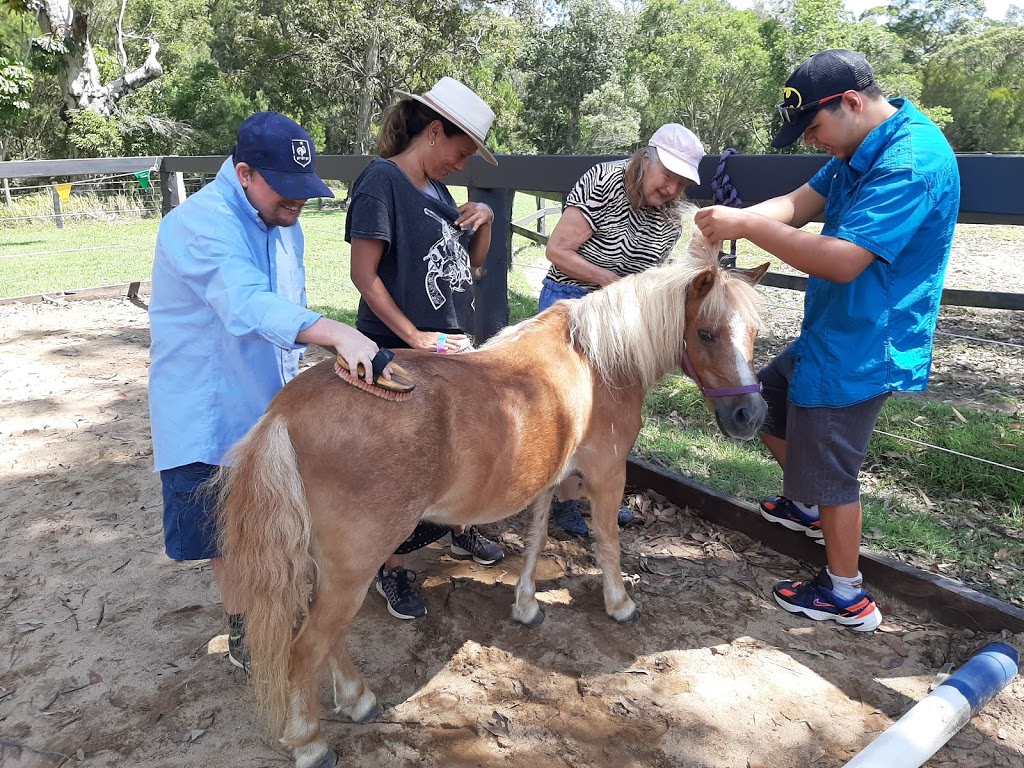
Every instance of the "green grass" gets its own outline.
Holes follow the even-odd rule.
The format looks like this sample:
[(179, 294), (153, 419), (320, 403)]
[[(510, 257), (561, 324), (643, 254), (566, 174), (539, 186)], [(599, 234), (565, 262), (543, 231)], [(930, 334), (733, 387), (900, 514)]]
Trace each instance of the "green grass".
[(57, 229), (53, 222), (22, 224), (18, 227), (0, 226), (0, 298), (72, 290), (149, 279), (159, 219), (119, 215), (115, 221), (66, 221), (62, 229)]
[[(1024, 602), (1024, 474), (888, 437), (875, 432), (870, 444), (863, 474), (864, 531), (867, 546), (890, 554), (907, 555), (920, 566), (963, 578), (977, 588), (1016, 602)], [(645, 402), (645, 420), (636, 451), (722, 491), (750, 500), (781, 491), (781, 470), (759, 442), (743, 443), (722, 438), (696, 389), (688, 380), (670, 375), (651, 392)], [(906, 397), (894, 397), (886, 403), (876, 429), (1020, 469), (1024, 452), (1024, 425), (1019, 415), (991, 413)]]
[[(864, 473), (865, 538), (869, 547), (912, 559), (921, 566), (959, 577), (992, 594), (1024, 603), (1024, 475), (876, 434), (870, 445)], [(15, 296), (125, 282), (148, 278), (159, 219), (120, 214), (113, 222), (68, 220), (60, 231), (52, 223), (3, 223), (4, 208), (0, 205), (0, 257), (0, 273), (0, 296)], [(669, 376), (648, 395), (638, 451), (720, 490), (750, 500), (781, 490), (781, 472), (759, 442), (741, 443), (723, 438), (693, 385), (681, 376)], [(945, 405), (918, 398), (892, 398), (883, 410), (877, 429), (1019, 468), (1024, 451), (1024, 430), (1021, 413), (997, 414)], [(307, 291), (310, 305), (328, 316), (354, 324), (358, 295), (349, 278), (349, 246), (343, 240), (345, 212), (309, 206), (301, 218), (306, 236)], [(513, 269), (509, 274), (509, 309), (512, 323), (534, 315), (537, 308), (535, 285), (544, 265), (542, 247), (518, 236), (513, 238)], [(521, 218), (537, 209), (533, 196), (516, 195), (514, 218)], [(43, 255), (39, 252), (99, 247), (98, 250)], [(745, 251), (745, 263), (757, 263), (757, 255)], [(83, 206), (96, 204), (72, 196), (72, 202)], [(464, 201), (466, 191), (455, 189), (456, 198)], [(37, 204), (45, 212), (48, 199)]]

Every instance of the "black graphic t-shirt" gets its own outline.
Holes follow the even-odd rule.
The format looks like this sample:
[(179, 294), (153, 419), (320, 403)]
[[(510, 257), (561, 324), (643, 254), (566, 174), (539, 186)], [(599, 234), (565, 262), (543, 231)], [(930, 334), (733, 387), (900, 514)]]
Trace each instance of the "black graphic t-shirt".
[[(385, 159), (375, 157), (353, 184), (346, 221), (345, 240), (351, 243), (353, 238), (385, 241), (385, 246), (378, 269), (378, 275), (399, 308), (419, 330), (449, 330), (471, 328), (474, 308), (472, 278), (467, 247), (470, 235), (459, 230), (454, 223), (459, 216), (454, 199), (443, 184), (432, 182), (440, 199), (436, 199), (418, 189), (397, 165)], [(361, 331), (385, 335), (393, 333), (371, 310), (365, 301), (360, 298), (356, 327)]]

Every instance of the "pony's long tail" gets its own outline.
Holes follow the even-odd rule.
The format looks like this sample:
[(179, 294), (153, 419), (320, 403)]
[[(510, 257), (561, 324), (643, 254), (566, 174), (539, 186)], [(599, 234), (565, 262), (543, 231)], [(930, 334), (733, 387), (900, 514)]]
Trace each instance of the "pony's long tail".
[(285, 422), (280, 417), (264, 416), (232, 451), (234, 463), (221, 479), (219, 494), (219, 533), (225, 573), (224, 591), (241, 607), (245, 617), (245, 640), (250, 651), (257, 706), (267, 718), (274, 736), (282, 733), (288, 712), (290, 652), (295, 632), (304, 617), (315, 584), (316, 566), (310, 550), (310, 518), (296, 456)]

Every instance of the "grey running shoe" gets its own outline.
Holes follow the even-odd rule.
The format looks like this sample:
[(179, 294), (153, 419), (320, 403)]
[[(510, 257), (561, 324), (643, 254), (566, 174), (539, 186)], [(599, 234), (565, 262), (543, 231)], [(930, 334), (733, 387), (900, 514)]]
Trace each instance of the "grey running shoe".
[(480, 534), (474, 526), (469, 526), (461, 533), (451, 532), (451, 544), (450, 549), (452, 556), (458, 559), (472, 559), (479, 564), (487, 566), (493, 565), (501, 561), (504, 557), (503, 551), (497, 544)]
[(415, 573), (400, 567), (388, 572), (382, 567), (378, 573), (376, 581), (376, 591), (385, 598), (389, 612), (397, 618), (405, 620), (420, 618), (427, 614), (427, 608), (418, 592), (412, 583), (417, 578)]

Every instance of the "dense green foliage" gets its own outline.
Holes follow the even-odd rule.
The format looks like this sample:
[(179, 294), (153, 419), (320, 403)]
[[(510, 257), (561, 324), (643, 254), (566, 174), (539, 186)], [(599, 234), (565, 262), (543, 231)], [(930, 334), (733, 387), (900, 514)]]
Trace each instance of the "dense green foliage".
[(327, 153), (370, 152), (378, 119), (397, 89), (422, 90), (447, 73), (477, 89), (499, 114), (491, 142), (501, 152), (628, 152), (663, 122), (678, 121), (694, 127), (712, 153), (730, 146), (755, 153), (765, 150), (776, 119), (773, 107), (794, 64), (823, 47), (850, 47), (867, 53), (888, 93), (912, 97), (940, 122), (958, 152), (1024, 150), (1024, 27), (1019, 9), (1013, 8), (1004, 22), (985, 18), (983, 0), (890, 0), (854, 19), (841, 0), (765, 0), (742, 12), (724, 0), (282, 0), (128, 0), (119, 32), (120, 3), (113, 0), (71, 0), (77, 23), (86, 25), (97, 77), (106, 86), (146, 59), (149, 37), (159, 41), (162, 75), (117, 100), (113, 109), (69, 108), (62, 79), (82, 41), (41, 29), (31, 0), (0, 0), (0, 159), (81, 156), (218, 153), (226, 150), (241, 119), (251, 111), (272, 108), (300, 119)]

